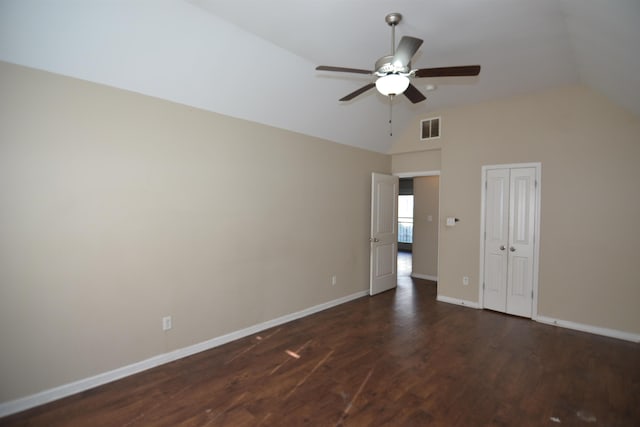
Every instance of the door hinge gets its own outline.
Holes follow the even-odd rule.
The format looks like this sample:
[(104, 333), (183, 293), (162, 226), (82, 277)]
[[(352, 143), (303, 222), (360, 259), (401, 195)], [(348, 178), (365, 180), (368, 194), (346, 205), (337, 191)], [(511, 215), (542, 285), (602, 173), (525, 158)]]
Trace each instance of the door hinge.
[(531, 293), (531, 297), (533, 300), (534, 296), (534, 292), (532, 289)]
[(485, 282), (483, 282), (483, 291), (485, 288)]
[(538, 185), (538, 181), (536, 180), (534, 180), (534, 185), (536, 189)]

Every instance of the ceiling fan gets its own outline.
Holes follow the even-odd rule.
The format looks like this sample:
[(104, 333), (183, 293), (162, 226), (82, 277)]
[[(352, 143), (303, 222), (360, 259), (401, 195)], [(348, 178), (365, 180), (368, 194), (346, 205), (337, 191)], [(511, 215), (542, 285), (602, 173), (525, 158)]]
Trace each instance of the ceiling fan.
[(392, 97), (403, 93), (412, 103), (418, 103), (423, 101), (427, 98), (411, 83), (410, 78), (457, 76), (477, 76), (480, 71), (480, 65), (472, 65), (448, 67), (411, 69), (411, 60), (423, 42), (423, 40), (408, 36), (403, 36), (396, 49), (395, 42), (395, 27), (401, 20), (403, 16), (399, 13), (390, 13), (385, 17), (385, 21), (392, 28), (392, 53), (377, 59), (373, 71), (361, 69), (319, 65), (315, 70), (324, 71), (330, 71), (373, 75), (377, 76), (376, 82), (371, 82), (340, 99), (340, 101), (348, 101), (366, 92), (375, 86), (381, 94)]

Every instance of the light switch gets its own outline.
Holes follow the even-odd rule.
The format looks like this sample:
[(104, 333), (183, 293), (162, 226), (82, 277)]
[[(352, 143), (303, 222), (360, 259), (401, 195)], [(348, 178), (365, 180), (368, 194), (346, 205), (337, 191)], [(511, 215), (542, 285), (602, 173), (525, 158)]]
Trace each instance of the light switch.
[(447, 217), (446, 220), (446, 226), (452, 227), (455, 226), (456, 220), (456, 218), (454, 217)]

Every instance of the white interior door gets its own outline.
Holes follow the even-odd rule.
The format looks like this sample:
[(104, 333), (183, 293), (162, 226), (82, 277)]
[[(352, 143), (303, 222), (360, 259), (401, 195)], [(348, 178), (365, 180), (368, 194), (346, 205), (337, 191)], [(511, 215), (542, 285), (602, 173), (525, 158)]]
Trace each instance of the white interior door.
[(498, 169), (487, 171), (486, 181), (485, 206), (485, 244), (484, 272), (485, 276), (484, 285), (484, 307), (498, 311), (506, 312), (508, 250), (507, 252), (509, 221), (509, 169)]
[(485, 212), (484, 269), (483, 292), (483, 305), (487, 308), (524, 317), (532, 317), (533, 299), (534, 253), (536, 214), (536, 167), (513, 167), (511, 168), (491, 169), (486, 171)]
[(535, 196), (535, 168), (513, 168), (510, 172), (509, 236), (508, 273), (508, 290), (506, 313), (528, 317), (532, 316), (533, 288), (534, 228)]
[(372, 173), (371, 220), (370, 251), (370, 296), (397, 287), (397, 205), (399, 186), (398, 177), (376, 173)]

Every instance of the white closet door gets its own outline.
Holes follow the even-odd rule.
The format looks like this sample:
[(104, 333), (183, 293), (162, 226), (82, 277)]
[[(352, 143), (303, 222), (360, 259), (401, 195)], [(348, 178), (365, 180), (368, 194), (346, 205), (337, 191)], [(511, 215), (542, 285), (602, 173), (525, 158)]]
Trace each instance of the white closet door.
[(535, 204), (535, 179), (536, 173), (535, 168), (513, 168), (510, 173), (509, 234), (508, 277), (508, 282), (506, 313), (528, 317), (532, 316), (533, 262), (534, 258)]
[(488, 169), (486, 173), (485, 209), (484, 269), (483, 292), (483, 304), (485, 308), (525, 317), (532, 317), (533, 299), (534, 256), (536, 201), (536, 168), (532, 167)]
[(509, 222), (508, 218), (509, 200), (509, 169), (498, 169), (487, 171), (486, 183), (485, 224), (486, 237), (485, 241), (484, 278), (484, 307), (491, 309), (506, 312), (507, 281), (508, 255), (507, 251)]

